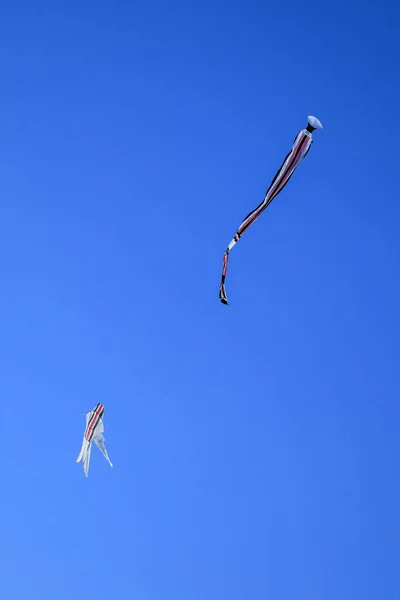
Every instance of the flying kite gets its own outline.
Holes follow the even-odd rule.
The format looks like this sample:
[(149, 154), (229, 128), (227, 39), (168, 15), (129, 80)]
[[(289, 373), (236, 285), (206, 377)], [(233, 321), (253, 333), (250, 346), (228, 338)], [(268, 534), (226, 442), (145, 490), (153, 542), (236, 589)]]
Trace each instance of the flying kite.
[(309, 116), (307, 128), (300, 131), (295, 139), (291, 151), (289, 152), (267, 191), (263, 200), (258, 207), (248, 214), (241, 224), (234, 237), (227, 248), (223, 258), (222, 276), (219, 293), (219, 297), (222, 303), (227, 305), (228, 301), (225, 286), (225, 281), (230, 251), (244, 233), (269, 205), (272, 201), (282, 190), (288, 182), (297, 167), (307, 154), (312, 144), (312, 131), (323, 128), (320, 122), (316, 117)]
[(98, 403), (93, 410), (86, 414), (86, 428), (84, 434), (81, 450), (76, 462), (79, 463), (82, 459), (84, 472), (87, 478), (88, 476), (92, 442), (93, 440), (109, 463), (111, 467), (113, 466), (109, 458), (105, 445), (105, 441), (102, 434), (104, 431), (103, 418), (105, 410), (102, 404)]

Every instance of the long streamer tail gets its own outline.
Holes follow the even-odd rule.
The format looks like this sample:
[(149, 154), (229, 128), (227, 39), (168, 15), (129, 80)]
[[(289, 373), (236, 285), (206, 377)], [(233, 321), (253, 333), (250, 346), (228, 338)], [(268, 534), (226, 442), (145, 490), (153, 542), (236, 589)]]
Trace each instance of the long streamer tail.
[(91, 450), (91, 442), (88, 442), (84, 437), (82, 444), (81, 450), (78, 457), (76, 461), (78, 463), (82, 461), (83, 465), (84, 472), (86, 477), (88, 477), (89, 466), (90, 462)]
[(112, 468), (113, 466), (109, 458), (107, 451), (105, 447), (105, 441), (104, 437), (100, 433), (94, 440), (94, 441)]

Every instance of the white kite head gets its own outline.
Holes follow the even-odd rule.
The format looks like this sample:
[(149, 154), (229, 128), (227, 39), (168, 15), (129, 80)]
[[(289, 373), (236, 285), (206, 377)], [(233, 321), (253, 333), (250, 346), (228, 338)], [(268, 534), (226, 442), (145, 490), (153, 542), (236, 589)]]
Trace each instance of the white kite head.
[(308, 124), (314, 129), (323, 129), (323, 127), (319, 119), (313, 116), (308, 116)]

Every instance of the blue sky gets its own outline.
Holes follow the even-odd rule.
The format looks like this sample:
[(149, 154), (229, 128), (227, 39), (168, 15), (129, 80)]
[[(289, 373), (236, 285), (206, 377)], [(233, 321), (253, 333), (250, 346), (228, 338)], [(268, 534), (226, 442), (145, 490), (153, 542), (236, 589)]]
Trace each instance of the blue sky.
[[(2, 273), (1, 313), (2, 477), (0, 547), (0, 596), (9, 600), (45, 600), (131, 598), (138, 600), (398, 600), (400, 593), (399, 377), (399, 242), (398, 125), (399, 7), (394, 3), (310, 3), (226, 2), (32, 2), (15, 0), (1, 7), (0, 245)], [(257, 205), (309, 113), (318, 116), (325, 127), (288, 186), (232, 251), (227, 281), (229, 308), (219, 304), (218, 291), (223, 252), (244, 216)], [(94, 447), (88, 481), (75, 461), (81, 445), (85, 412), (104, 402), (106, 442), (114, 470)]]

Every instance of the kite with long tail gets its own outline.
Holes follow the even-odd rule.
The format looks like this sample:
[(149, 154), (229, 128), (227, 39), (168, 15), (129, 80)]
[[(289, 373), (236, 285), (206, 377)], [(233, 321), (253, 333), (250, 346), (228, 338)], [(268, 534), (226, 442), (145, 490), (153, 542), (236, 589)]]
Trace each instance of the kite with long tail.
[(219, 293), (219, 297), (222, 303), (227, 305), (228, 303), (225, 286), (225, 281), (230, 251), (244, 233), (269, 205), (272, 201), (282, 190), (288, 182), (297, 167), (307, 154), (312, 144), (312, 131), (323, 128), (320, 122), (316, 117), (309, 116), (307, 128), (300, 131), (294, 141), (293, 146), (273, 180), (265, 195), (263, 200), (258, 207), (248, 214), (241, 224), (234, 237), (227, 248), (223, 258), (223, 264), (222, 275)]

